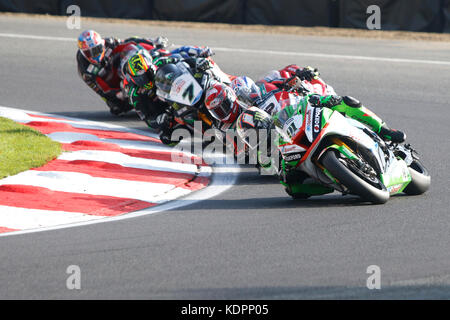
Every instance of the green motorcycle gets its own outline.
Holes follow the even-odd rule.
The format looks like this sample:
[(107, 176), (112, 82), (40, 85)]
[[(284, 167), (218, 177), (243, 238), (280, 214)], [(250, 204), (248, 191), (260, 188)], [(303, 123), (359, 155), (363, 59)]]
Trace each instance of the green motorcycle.
[[(296, 106), (286, 105), (274, 118), (274, 123), (277, 134), (277, 147), (281, 156), (280, 163), (282, 170), (290, 179), (289, 183), (281, 181), (294, 198), (304, 198), (316, 194), (324, 194), (338, 191), (344, 194), (354, 194), (359, 196), (363, 199), (376, 204), (381, 204), (387, 202), (391, 195), (403, 192), (409, 195), (417, 195), (426, 192), (429, 188), (431, 180), (429, 173), (420, 161), (417, 152), (408, 144), (398, 144), (383, 141), (377, 134), (361, 123), (353, 119), (345, 117), (340, 113), (327, 108), (313, 107), (309, 102), (302, 114), (296, 113)], [(306, 184), (296, 184), (294, 180), (296, 176), (300, 177), (306, 175), (314, 182), (306, 187), (307, 192), (301, 192)]]

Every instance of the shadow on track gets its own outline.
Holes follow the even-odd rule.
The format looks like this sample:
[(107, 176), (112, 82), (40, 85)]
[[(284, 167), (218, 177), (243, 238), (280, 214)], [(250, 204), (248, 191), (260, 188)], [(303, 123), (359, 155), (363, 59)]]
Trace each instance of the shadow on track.
[(123, 115), (119, 116), (112, 115), (109, 111), (106, 110), (102, 111), (79, 111), (57, 112), (52, 112), (52, 114), (70, 117), (80, 118), (83, 119), (95, 121), (117, 122), (119, 123), (125, 121), (140, 121), (136, 113), (134, 112), (129, 112)]
[[(304, 200), (293, 200), (288, 195), (277, 197), (261, 197), (257, 198), (251, 197), (243, 199), (212, 199), (202, 200), (201, 203), (195, 204), (188, 206), (182, 207), (182, 211), (193, 210), (246, 210), (257, 210), (251, 212), (258, 214), (258, 209), (267, 209), (306, 208), (344, 207), (349, 206), (353, 207), (360, 206), (374, 206), (371, 204), (363, 201), (357, 197), (337, 195), (333, 194), (319, 197), (314, 197)], [(178, 209), (173, 209), (173, 211)]]

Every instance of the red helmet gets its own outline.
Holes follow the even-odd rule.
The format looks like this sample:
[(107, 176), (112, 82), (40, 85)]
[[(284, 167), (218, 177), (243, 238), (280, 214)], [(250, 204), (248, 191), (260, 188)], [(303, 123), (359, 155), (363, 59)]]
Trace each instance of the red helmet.
[(229, 123), (234, 121), (237, 117), (241, 108), (235, 93), (229, 86), (222, 83), (217, 82), (207, 89), (205, 96), (205, 104), (207, 108), (213, 117), (223, 122)]

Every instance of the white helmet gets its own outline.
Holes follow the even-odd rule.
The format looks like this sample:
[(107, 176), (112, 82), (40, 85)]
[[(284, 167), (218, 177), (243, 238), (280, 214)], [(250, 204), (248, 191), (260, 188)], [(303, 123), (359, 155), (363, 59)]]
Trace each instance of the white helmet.
[(255, 83), (251, 78), (245, 76), (241, 76), (234, 79), (231, 83), (231, 87), (235, 92), (238, 99), (248, 105), (254, 105), (255, 101), (261, 97), (260, 91), (258, 87)]

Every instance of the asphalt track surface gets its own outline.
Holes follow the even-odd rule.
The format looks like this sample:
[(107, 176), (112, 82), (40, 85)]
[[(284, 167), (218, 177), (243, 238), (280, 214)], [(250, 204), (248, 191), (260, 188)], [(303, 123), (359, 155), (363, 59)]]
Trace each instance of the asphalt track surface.
[[(124, 38), (130, 35), (150, 36), (165, 35), (175, 44), (191, 44), (222, 48), (252, 49), (251, 53), (219, 50), (214, 58), (225, 72), (259, 78), (269, 70), (294, 63), (319, 67), (322, 77), (340, 93), (357, 97), (395, 128), (406, 130), (410, 143), (419, 150), (432, 175), (432, 187), (426, 195), (414, 197), (396, 196), (384, 205), (375, 206), (362, 203), (355, 197), (334, 194), (305, 201), (292, 201), (273, 177), (260, 177), (252, 167), (244, 167), (236, 186), (213, 198), (160, 214), (79, 227), (0, 238), (0, 299), (307, 299), (450, 298), (450, 223), (449, 160), (450, 43), (443, 43), (313, 37), (287, 35), (136, 26), (131, 24), (83, 23), (81, 29), (94, 28), (104, 35), (113, 35)], [(0, 87), (0, 105), (115, 123), (134, 128), (145, 128), (134, 114), (119, 118), (111, 116), (102, 101), (84, 85), (76, 73), (75, 42), (2, 37), (0, 49), (2, 83)], [(0, 30), (4, 33), (75, 38), (81, 30), (67, 30), (64, 21), (7, 17), (1, 16)], [(384, 61), (318, 56), (314, 53), (403, 59), (447, 61), (438, 64), (398, 61)], [(367, 269), (371, 264), (381, 267), (381, 290), (366, 289)], [(67, 290), (68, 265), (78, 265), (81, 269), (81, 290)], [(264, 52), (264, 50), (297, 52), (314, 54), (299, 56)]]

